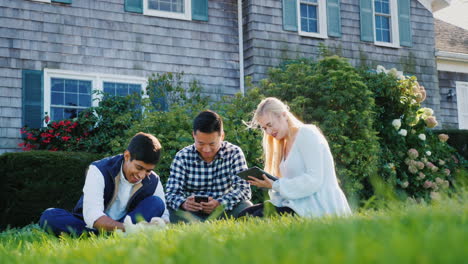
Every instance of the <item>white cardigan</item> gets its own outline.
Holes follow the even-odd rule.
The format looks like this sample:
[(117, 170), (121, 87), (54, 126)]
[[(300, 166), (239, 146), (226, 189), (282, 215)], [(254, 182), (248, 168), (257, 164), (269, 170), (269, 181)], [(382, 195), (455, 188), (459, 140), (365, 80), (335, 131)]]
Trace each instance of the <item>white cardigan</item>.
[(282, 177), (273, 183), (273, 187), (269, 192), (271, 198), (270, 202), (279, 207), (288, 207), (294, 210), (298, 215), (306, 217), (318, 217), (326, 215), (350, 215), (351, 211), (345, 196), (338, 184), (336, 176), (333, 158), (328, 143), (325, 138), (315, 125), (306, 125), (299, 128), (294, 142), (286, 159), (281, 162), (280, 167)]

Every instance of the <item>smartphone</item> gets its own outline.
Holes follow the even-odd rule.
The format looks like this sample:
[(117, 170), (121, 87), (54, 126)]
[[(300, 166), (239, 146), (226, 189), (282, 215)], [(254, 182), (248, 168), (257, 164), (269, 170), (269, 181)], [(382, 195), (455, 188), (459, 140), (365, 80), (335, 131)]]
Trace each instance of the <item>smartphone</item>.
[(252, 176), (257, 178), (261, 180), (263, 180), (263, 176), (262, 175), (264, 174), (270, 179), (274, 181), (278, 180), (279, 179), (274, 176), (255, 166), (243, 171), (238, 173), (237, 175), (243, 179), (248, 180), (250, 180), (251, 179), (247, 177), (250, 176)]
[(204, 202), (208, 202), (208, 197), (206, 196), (195, 196), (195, 202), (199, 203)]

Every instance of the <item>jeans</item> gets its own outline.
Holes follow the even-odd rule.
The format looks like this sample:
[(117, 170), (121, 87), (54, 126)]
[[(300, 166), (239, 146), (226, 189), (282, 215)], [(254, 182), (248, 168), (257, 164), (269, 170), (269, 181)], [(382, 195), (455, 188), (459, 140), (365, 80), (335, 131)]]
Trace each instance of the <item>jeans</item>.
[[(177, 210), (169, 209), (171, 223), (183, 222), (187, 223), (200, 221), (202, 222), (207, 220), (211, 216), (216, 214), (216, 210), (210, 215), (206, 214), (202, 212), (192, 212), (186, 211), (182, 209)], [(246, 208), (252, 206), (252, 204), (248, 199), (237, 204), (232, 210), (228, 211), (224, 211), (218, 212), (221, 214), (217, 218), (233, 217), (237, 218), (239, 213)]]
[[(85, 232), (90, 232), (97, 233), (96, 229), (87, 228), (84, 220), (80, 217), (63, 209), (55, 208), (49, 208), (42, 213), (38, 224), (44, 229), (58, 236), (62, 233), (72, 234), (78, 236)], [(137, 223), (137, 218), (143, 217), (144, 220), (148, 222), (154, 217), (160, 217), (163, 215), (165, 208), (164, 202), (158, 196), (149, 196), (140, 202), (133, 211), (129, 212), (126, 216), (116, 221), (122, 222), (127, 215), (131, 217), (133, 223)]]

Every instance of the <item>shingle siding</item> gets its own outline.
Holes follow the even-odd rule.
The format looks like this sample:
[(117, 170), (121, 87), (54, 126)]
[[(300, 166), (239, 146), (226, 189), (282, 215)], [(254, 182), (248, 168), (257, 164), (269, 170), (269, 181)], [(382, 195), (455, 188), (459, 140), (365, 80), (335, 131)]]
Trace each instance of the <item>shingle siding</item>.
[[(449, 72), (445, 71), (439, 71), (438, 73), (440, 92), (441, 103), (440, 106), (441, 113), (440, 117), (443, 124), (442, 128), (458, 128), (458, 114), (457, 105), (458, 99), (456, 95), (456, 83), (457, 81), (464, 82), (468, 82), (468, 73)], [(452, 89), (452, 93), (455, 94), (451, 100), (447, 100), (447, 95), (450, 89)]]
[(206, 94), (218, 99), (221, 95), (239, 93), (239, 70), (237, 16), (237, 2), (229, 0), (209, 1), (209, 22), (178, 20), (124, 12), (124, 0), (85, 0), (73, 1), (71, 5), (51, 3), (44, 3), (26, 0), (0, 0), (0, 88), (0, 153), (16, 149), (19, 142), (19, 130), (21, 126), (21, 73), (23, 69), (40, 70), (47, 68), (84, 72), (95, 72), (108, 74), (129, 75), (147, 77), (153, 73), (174, 72), (185, 72), (185, 82), (194, 78), (200, 81)]
[(342, 0), (340, 6), (341, 10), (342, 38), (335, 38), (321, 39), (301, 36), (296, 32), (284, 31), (282, 24), (282, 1), (266, 0), (262, 1), (254, 0), (245, 0), (243, 6), (245, 18), (244, 22), (245, 60), (245, 74), (252, 77), (253, 81), (256, 82), (266, 77), (268, 67), (275, 67), (286, 58), (292, 59), (301, 57), (318, 58), (319, 54), (319, 44), (324, 43), (331, 51), (340, 50), (340, 55), (348, 58), (353, 65), (357, 66), (364, 62), (360, 58), (365, 55), (368, 65), (375, 67), (379, 64), (387, 68), (395, 67), (399, 70), (404, 70), (406, 74), (414, 74), (420, 82), (428, 91), (429, 97), (425, 102), (426, 106), (433, 108), (435, 112), (439, 113), (439, 94), (434, 51), (434, 27), (432, 14), (416, 0), (411, 0), (411, 22), (413, 41), (413, 47), (389, 48), (377, 46), (373, 43), (368, 43), (360, 41), (360, 28), (359, 1), (351, 0)]

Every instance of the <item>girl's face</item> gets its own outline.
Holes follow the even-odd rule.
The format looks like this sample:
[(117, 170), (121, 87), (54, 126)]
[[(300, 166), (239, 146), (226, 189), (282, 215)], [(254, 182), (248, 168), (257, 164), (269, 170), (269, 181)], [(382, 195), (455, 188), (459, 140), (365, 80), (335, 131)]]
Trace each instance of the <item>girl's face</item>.
[(274, 114), (268, 114), (268, 113), (261, 116), (257, 120), (261, 127), (265, 132), (266, 133), (271, 136), (278, 140), (284, 139), (288, 134), (289, 130), (289, 126), (287, 120), (286, 113), (284, 112), (278, 115)]

